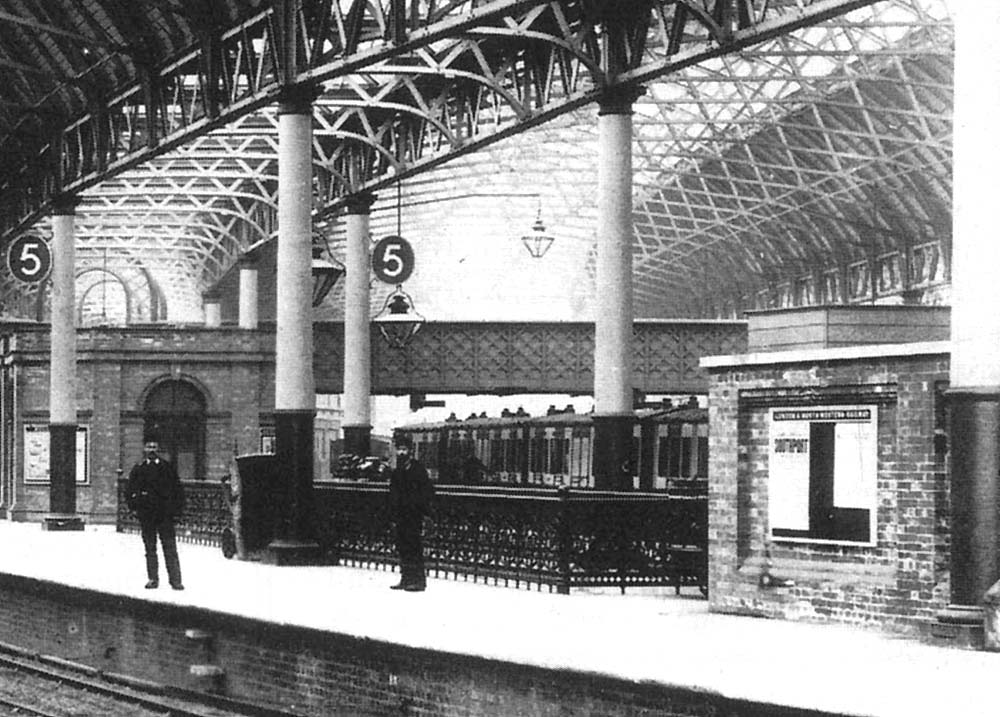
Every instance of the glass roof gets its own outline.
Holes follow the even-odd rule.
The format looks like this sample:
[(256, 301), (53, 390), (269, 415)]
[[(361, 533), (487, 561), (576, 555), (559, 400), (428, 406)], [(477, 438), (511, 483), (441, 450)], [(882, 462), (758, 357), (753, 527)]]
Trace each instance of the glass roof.
[[(951, 233), (952, 27), (944, 0), (884, 0), (655, 76), (640, 76), (645, 91), (634, 106), (634, 304), (639, 317), (686, 318), (732, 317), (747, 309), (815, 303), (947, 303)], [(597, 116), (595, 104), (548, 100), (546, 121), (531, 127), (532, 105), (513, 101), (473, 120), (508, 133), (471, 151), (444, 146), (434, 167), (393, 161), (371, 213), (372, 239), (399, 232), (415, 247), (418, 268), (405, 288), (429, 320), (590, 320), (600, 287), (594, 286), (597, 173)], [(82, 322), (201, 321), (203, 293), (222, 279), (244, 252), (275, 237), (277, 120), (271, 103), (87, 186), (77, 209), (78, 294)], [(61, 95), (63, 111), (71, 114), (86, 102), (64, 83), (32, 93), (29, 62), (76, 78), (89, 71), (124, 81), (135, 67), (112, 48), (144, 40), (176, 54), (195, 41), (194, 19), (177, 0), (127, 20), (110, 0), (65, 3), (65, 17), (40, 0), (16, 0), (0, 24), (0, 103), (0, 148), (14, 160), (33, 107), (48, 107)], [(444, 64), (477, 42), (490, 53), (493, 36), (471, 34), (429, 42), (410, 66), (398, 59), (325, 79), (315, 115), (318, 229), (337, 258), (343, 259), (343, 225), (336, 200), (343, 144), (387, 112), (430, 113), (420, 98), (433, 64), (442, 82), (454, 80), (469, 68)], [(7, 316), (45, 318), (46, 292), (0, 278), (0, 299)], [(205, 2), (217, 24), (232, 28), (264, 10), (258, 2)], [(540, 214), (555, 243), (541, 259), (531, 258), (520, 241)], [(665, 51), (664, 10), (650, 23), (642, 67), (653, 66)], [(317, 312), (318, 319), (342, 316), (339, 285)], [(799, 0), (769, 5), (804, 12), (821, 3)], [(0, 172), (0, 214), (13, 183)], [(373, 313), (379, 310), (390, 286), (373, 291)], [(103, 38), (91, 49), (66, 34)], [(697, 48), (699, 24), (683, 26)], [(584, 77), (570, 99), (594, 88)], [(50, 224), (40, 217), (30, 229), (46, 234)], [(445, 138), (459, 131), (442, 123), (438, 129)]]

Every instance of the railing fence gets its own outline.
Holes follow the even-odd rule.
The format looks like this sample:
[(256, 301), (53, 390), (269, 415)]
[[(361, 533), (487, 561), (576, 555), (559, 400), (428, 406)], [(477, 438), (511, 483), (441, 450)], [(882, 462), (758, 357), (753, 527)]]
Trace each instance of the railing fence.
[[(650, 493), (537, 488), (438, 486), (433, 513), (424, 525), (425, 564), (431, 575), (521, 587), (547, 588), (561, 593), (587, 586), (662, 586), (707, 588), (707, 499), (703, 496), (674, 496)], [(314, 528), (318, 542), (331, 563), (393, 570), (397, 563), (385, 483), (341, 482), (314, 485)], [(179, 540), (219, 546), (224, 529), (233, 525), (228, 484), (202, 481), (185, 481), (186, 509), (176, 528)], [(119, 484), (118, 531), (138, 532), (138, 522), (124, 504), (123, 482)]]

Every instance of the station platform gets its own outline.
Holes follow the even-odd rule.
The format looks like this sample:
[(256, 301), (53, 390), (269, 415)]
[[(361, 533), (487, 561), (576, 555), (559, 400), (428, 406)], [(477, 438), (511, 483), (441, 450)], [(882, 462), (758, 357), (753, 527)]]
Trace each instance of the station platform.
[(484, 659), (501, 664), (553, 669), (564, 675), (590, 675), (624, 682), (671, 686), (782, 708), (813, 713), (891, 717), (1000, 715), (1000, 699), (993, 681), (1000, 672), (1000, 654), (946, 648), (850, 628), (711, 614), (705, 600), (640, 590), (577, 592), (565, 595), (430, 578), (426, 593), (408, 593), (388, 589), (398, 579), (395, 573), (344, 567), (281, 567), (225, 559), (218, 548), (181, 543), (179, 549), (186, 591), (169, 590), (163, 574), (159, 590), (146, 590), (141, 538), (117, 533), (109, 526), (88, 526), (84, 532), (47, 533), (37, 524), (0, 521), (0, 575), (23, 577), (145, 604), (155, 609), (195, 609), (240, 617), (278, 627), (289, 626), (320, 634), (347, 636), (467, 659)]

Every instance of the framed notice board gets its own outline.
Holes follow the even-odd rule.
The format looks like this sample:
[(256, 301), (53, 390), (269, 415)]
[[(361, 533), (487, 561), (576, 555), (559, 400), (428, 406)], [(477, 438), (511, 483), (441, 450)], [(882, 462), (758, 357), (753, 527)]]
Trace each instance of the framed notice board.
[[(29, 424), (24, 426), (23, 456), (24, 464), (24, 482), (32, 484), (48, 484), (50, 479), (49, 466), (50, 435), (48, 424)], [(89, 465), (88, 460), (89, 430), (88, 426), (76, 426), (76, 484), (86, 484), (89, 480)]]
[(769, 474), (768, 478), (769, 518), (772, 537), (776, 539), (847, 542), (871, 544), (874, 540), (877, 493), (877, 429), (878, 407), (873, 404), (771, 408), (769, 418)]

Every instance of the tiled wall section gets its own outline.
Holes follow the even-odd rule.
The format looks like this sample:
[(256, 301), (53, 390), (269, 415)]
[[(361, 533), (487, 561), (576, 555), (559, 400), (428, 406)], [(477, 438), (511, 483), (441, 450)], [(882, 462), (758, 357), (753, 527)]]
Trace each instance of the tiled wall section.
[[(334, 634), (261, 623), (193, 608), (154, 604), (12, 576), (0, 576), (0, 641), (114, 672), (190, 689), (198, 687), (189, 675), (190, 664), (205, 664), (206, 657), (225, 671), (224, 691), (230, 697), (275, 707), (302, 716), (417, 715), (448, 717), (484, 716), (554, 717), (568, 715), (603, 715), (620, 717), (822, 717), (820, 713), (731, 700), (712, 693), (609, 678), (604, 676), (536, 668), (404, 647)], [(184, 636), (187, 629), (204, 630), (213, 637), (211, 651)]]
[[(943, 415), (940, 391), (948, 377), (948, 359), (940, 354), (800, 364), (768, 365), (715, 370), (710, 396), (710, 602), (712, 610), (790, 619), (857, 624), (915, 636), (928, 632), (936, 612), (946, 605), (949, 594), (949, 520), (947, 454), (935, 448), (935, 427)], [(777, 387), (888, 385), (896, 386), (897, 401), (880, 407), (878, 424), (877, 545), (871, 546), (770, 544), (771, 575), (794, 581), (794, 587), (766, 588), (759, 585), (767, 554), (768, 476), (768, 407), (751, 407), (740, 401), (740, 390)]]

